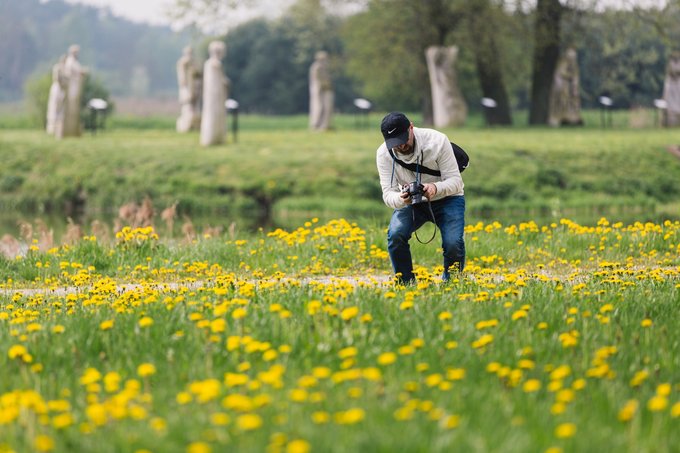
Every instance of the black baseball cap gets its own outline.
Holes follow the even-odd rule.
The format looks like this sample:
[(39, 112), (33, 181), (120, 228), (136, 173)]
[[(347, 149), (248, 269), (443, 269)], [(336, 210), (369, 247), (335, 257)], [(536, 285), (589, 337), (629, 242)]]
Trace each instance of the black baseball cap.
[(387, 148), (390, 149), (407, 143), (409, 136), (409, 129), (411, 122), (402, 112), (391, 112), (384, 117), (381, 123), (381, 129)]

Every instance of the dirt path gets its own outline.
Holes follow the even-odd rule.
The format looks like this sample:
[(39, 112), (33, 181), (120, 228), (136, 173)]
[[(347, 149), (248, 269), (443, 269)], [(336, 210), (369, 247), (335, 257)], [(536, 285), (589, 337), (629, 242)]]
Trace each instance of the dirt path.
[[(354, 286), (365, 285), (381, 286), (391, 284), (392, 276), (381, 276), (318, 276), (300, 279), (284, 278), (277, 281), (285, 284), (288, 281), (303, 284), (301, 285), (344, 283), (348, 283)], [(28, 296), (42, 295), (47, 296), (63, 297), (69, 294), (86, 293), (90, 292), (94, 288), (91, 286), (85, 286), (81, 287), (73, 286), (64, 286), (62, 287), (40, 288), (0, 288), (0, 296), (11, 296), (15, 294), (22, 294)], [(141, 289), (150, 287), (160, 291), (175, 291), (181, 288), (187, 288), (191, 290), (195, 290), (199, 288), (214, 286), (214, 283), (209, 281), (192, 281), (190, 282), (161, 282), (150, 284), (144, 284), (122, 283), (117, 286), (117, 290), (119, 294), (136, 291)], [(270, 282), (274, 280), (264, 280), (262, 281), (250, 281), (252, 283)]]

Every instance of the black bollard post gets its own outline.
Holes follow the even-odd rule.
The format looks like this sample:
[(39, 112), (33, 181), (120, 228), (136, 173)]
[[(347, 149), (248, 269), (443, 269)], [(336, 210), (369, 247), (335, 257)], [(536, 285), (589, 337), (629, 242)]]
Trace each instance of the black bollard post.
[(232, 128), (233, 140), (235, 144), (237, 142), (238, 128), (238, 123), (239, 103), (234, 99), (228, 98), (225, 103), (225, 106), (229, 115), (231, 115), (232, 119)]

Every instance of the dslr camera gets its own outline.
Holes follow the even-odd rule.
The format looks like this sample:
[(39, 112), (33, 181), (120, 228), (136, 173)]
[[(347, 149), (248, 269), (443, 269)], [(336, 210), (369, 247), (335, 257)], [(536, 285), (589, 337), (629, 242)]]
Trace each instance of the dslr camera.
[(424, 197), (424, 185), (416, 181), (405, 185), (401, 188), (403, 193), (408, 193), (411, 200), (412, 205), (428, 201), (426, 197)]

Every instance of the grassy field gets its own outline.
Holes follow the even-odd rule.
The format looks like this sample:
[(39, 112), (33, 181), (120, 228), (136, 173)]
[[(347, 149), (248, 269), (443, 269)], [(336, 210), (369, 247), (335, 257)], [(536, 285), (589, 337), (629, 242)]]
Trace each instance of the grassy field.
[(467, 225), (468, 264), (464, 274), (450, 285), (439, 284), (440, 252), (435, 244), (413, 246), (419, 284), (412, 287), (392, 286), (383, 230), (338, 219), (326, 223), (312, 219), (296, 228), (234, 236), (179, 238), (159, 237), (152, 228), (125, 229), (109, 240), (88, 236), (72, 244), (41, 251), (37, 237), (23, 256), (0, 261), (0, 451), (195, 452), (221, 451), (350, 452), (362, 451), (579, 452), (589, 451), (674, 452), (680, 444), (680, 222), (620, 224), (603, 219), (590, 228), (565, 219), (552, 224), (484, 222)]
[[(178, 135), (172, 129), (172, 121), (118, 118), (110, 129), (75, 140), (56, 141), (38, 131), (29, 129), (3, 129), (0, 134), (0, 211), (16, 213), (75, 217), (80, 206), (85, 212), (85, 225), (94, 219), (112, 221), (121, 205), (151, 197), (158, 212), (176, 202), (179, 215), (218, 217), (226, 226), (235, 221), (263, 225), (281, 224), (283, 218), (290, 227), (311, 216), (327, 219), (343, 216), (384, 219), (388, 213), (382, 204), (375, 166), (375, 150), (382, 139), (377, 129), (378, 113), (369, 118), (370, 127), (358, 127), (357, 119), (349, 115), (337, 117), (337, 130), (327, 133), (310, 133), (306, 128), (306, 118), (242, 116), (236, 143), (231, 137), (226, 145), (207, 149), (198, 146), (198, 134)], [(602, 214), (613, 219), (655, 221), (678, 217), (680, 190), (680, 162), (665, 150), (669, 145), (680, 143), (680, 130), (651, 128), (626, 129), (616, 121), (612, 129), (600, 129), (595, 116), (584, 129), (486, 128), (479, 125), (444, 131), (471, 154), (471, 166), (464, 174), (468, 212), (471, 219), (504, 219), (514, 221), (568, 217), (595, 223)]]
[[(119, 120), (103, 133), (57, 142), (16, 122), (0, 131), (0, 210), (38, 220), (10, 225), (0, 246), (0, 452), (180, 452), (263, 451), (287, 453), (381, 451), (432, 452), (677, 452), (680, 444), (680, 184), (680, 162), (664, 149), (680, 142), (680, 130), (626, 128), (616, 116), (613, 129), (599, 130), (595, 115), (584, 129), (483, 128), (480, 124), (444, 131), (471, 154), (471, 166), (464, 174), (468, 207), (466, 234), (468, 257), (465, 272), (448, 285), (440, 284), (441, 248), (412, 242), (419, 283), (406, 288), (392, 283), (384, 229), (390, 212), (382, 205), (374, 160), (381, 137), (376, 128), (361, 128), (352, 116), (339, 117), (335, 132), (308, 133), (305, 118), (243, 117), (238, 141), (208, 149), (197, 146), (198, 134), (176, 135), (169, 119)], [(146, 198), (153, 200), (154, 211), (139, 228), (119, 216), (119, 206)], [(83, 215), (58, 238), (47, 216)], [(219, 219), (223, 228), (193, 228), (189, 218), (205, 213)], [(159, 211), (177, 202), (177, 212), (168, 220)], [(283, 218), (293, 226), (276, 228)]]

